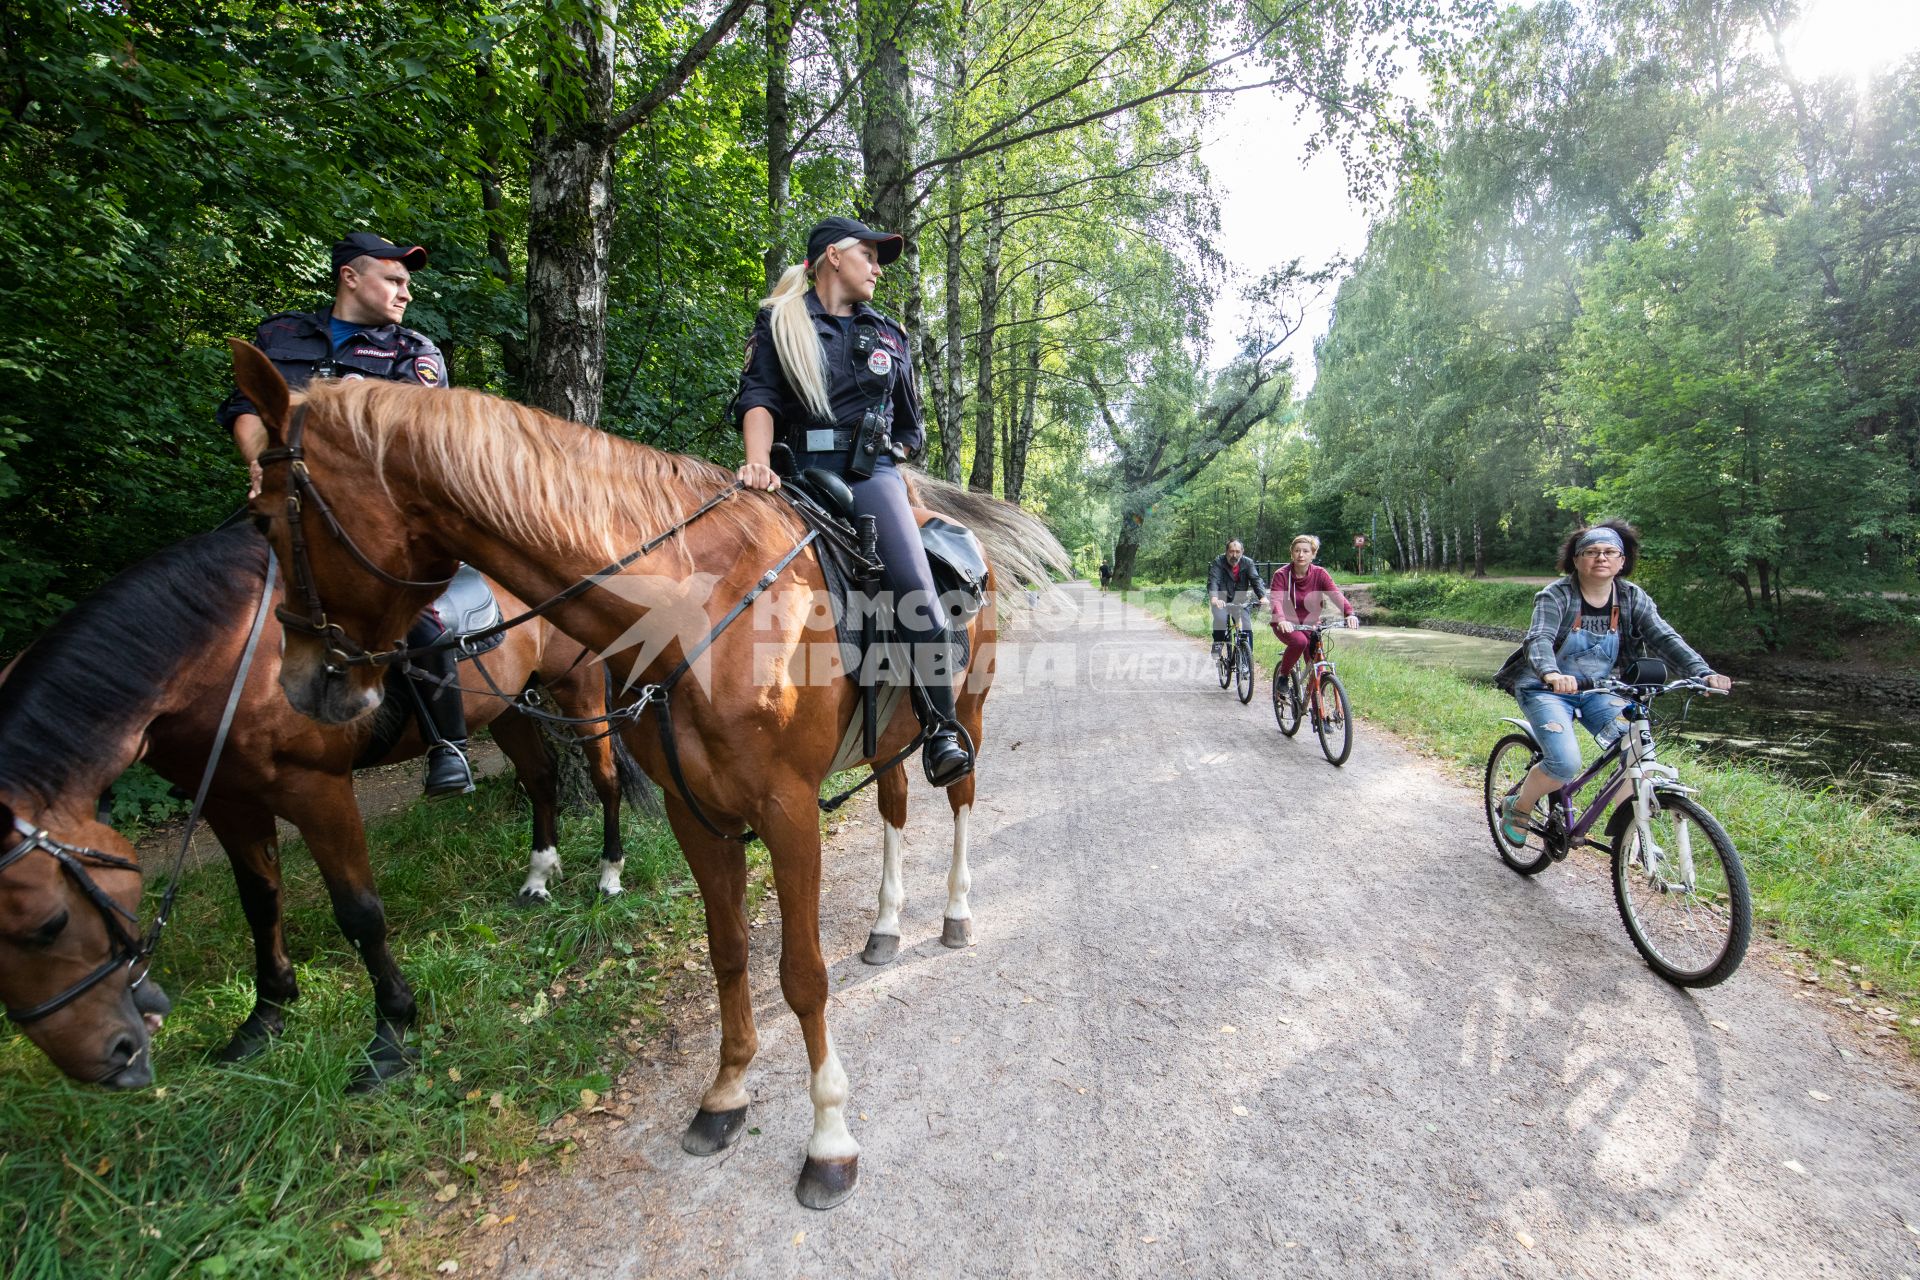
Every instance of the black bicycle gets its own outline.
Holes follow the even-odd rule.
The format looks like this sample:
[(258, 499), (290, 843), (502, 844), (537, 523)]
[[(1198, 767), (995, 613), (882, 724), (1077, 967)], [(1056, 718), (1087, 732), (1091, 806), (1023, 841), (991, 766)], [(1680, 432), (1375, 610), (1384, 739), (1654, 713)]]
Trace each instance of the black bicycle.
[(1228, 639), (1216, 661), (1218, 678), (1222, 690), (1234, 684), (1240, 702), (1244, 705), (1250, 702), (1254, 685), (1251, 629), (1241, 624), (1240, 609), (1248, 606), (1229, 605), (1227, 609), (1228, 617)]
[[(1602, 680), (1592, 687), (1627, 698), (1627, 730), (1580, 776), (1547, 796), (1544, 816), (1539, 806), (1520, 823), (1529, 839), (1516, 844), (1502, 831), (1502, 806), (1543, 756), (1525, 719), (1502, 718), (1520, 730), (1500, 738), (1489, 755), (1484, 786), (1485, 807), (1496, 851), (1510, 869), (1531, 877), (1580, 846), (1593, 846), (1611, 857), (1616, 905), (1633, 944), (1656, 974), (1681, 987), (1709, 987), (1725, 981), (1740, 966), (1752, 932), (1752, 902), (1743, 865), (1728, 833), (1681, 782), (1675, 768), (1656, 762), (1651, 705), (1656, 698), (1675, 691), (1720, 692), (1693, 678), (1666, 682), (1664, 663), (1641, 658), (1628, 673), (1634, 682)], [(1577, 794), (1614, 767), (1584, 813), (1574, 805)], [(1590, 836), (1600, 816), (1617, 797), (1602, 837)]]
[(1283, 678), (1277, 662), (1272, 681), (1272, 695), (1277, 724), (1284, 735), (1291, 737), (1296, 733), (1304, 716), (1311, 720), (1327, 760), (1336, 767), (1344, 764), (1350, 755), (1353, 731), (1350, 704), (1329, 654), (1325, 633), (1345, 625), (1343, 620), (1296, 627), (1309, 635), (1307, 650), (1291, 675)]

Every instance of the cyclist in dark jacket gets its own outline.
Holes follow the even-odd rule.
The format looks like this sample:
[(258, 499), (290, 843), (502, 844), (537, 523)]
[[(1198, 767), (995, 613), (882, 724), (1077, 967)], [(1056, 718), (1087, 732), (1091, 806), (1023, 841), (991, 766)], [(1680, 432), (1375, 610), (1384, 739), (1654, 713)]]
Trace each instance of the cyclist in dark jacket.
[(1228, 610), (1237, 610), (1242, 631), (1250, 631), (1250, 605), (1266, 599), (1266, 589), (1253, 562), (1244, 555), (1243, 545), (1238, 539), (1228, 542), (1226, 551), (1215, 559), (1208, 572), (1208, 592), (1212, 612), (1213, 642), (1212, 654), (1216, 660), (1220, 657), (1228, 632)]

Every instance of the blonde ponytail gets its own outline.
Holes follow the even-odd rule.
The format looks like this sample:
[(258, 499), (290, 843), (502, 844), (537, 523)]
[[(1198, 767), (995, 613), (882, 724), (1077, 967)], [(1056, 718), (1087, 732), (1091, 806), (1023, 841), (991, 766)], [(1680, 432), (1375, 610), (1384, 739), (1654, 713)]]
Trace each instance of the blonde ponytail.
[[(824, 354), (814, 330), (805, 299), (810, 264), (801, 263), (787, 268), (768, 297), (761, 300), (760, 306), (769, 310), (769, 323), (779, 360), (786, 378), (813, 416), (822, 423), (832, 421), (832, 409), (828, 394)], [(845, 249), (859, 243), (857, 237), (848, 237), (831, 247)]]

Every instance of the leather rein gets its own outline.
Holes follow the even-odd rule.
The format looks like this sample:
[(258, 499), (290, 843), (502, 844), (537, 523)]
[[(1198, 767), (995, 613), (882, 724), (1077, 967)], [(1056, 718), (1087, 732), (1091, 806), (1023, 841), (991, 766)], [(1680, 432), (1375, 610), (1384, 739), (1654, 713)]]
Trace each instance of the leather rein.
[[(291, 480), (286, 507), (291, 555), (287, 565), (291, 585), (305, 601), (305, 616), (281, 604), (275, 611), (285, 630), (314, 637), (325, 646), (327, 671), (338, 675), (355, 666), (411, 665), (412, 659), (446, 648), (463, 649), (527, 623), (582, 595), (656, 549), (745, 487), (737, 479), (675, 523), (625, 556), (588, 575), (514, 617), (477, 632), (443, 637), (427, 645), (370, 652), (327, 617), (311, 568), (304, 516), (309, 507), (320, 515), (329, 533), (363, 569), (384, 583), (405, 589), (442, 587), (453, 579), (418, 581), (401, 578), (381, 568), (355, 544), (314, 482), (305, 460), (303, 437), (308, 406), (294, 407), (283, 446), (263, 450), (258, 459), (262, 467), (281, 462), (289, 464)], [(606, 723), (605, 737), (637, 722), (650, 706), (656, 708), (662, 749), (677, 793), (700, 824), (715, 837), (745, 843), (755, 838), (751, 829), (742, 835), (723, 832), (703, 811), (685, 780), (673, 734), (668, 694), (694, 663), (744, 611), (820, 536), (812, 527), (754, 585), (661, 681), (643, 686), (632, 703), (597, 717), (569, 718), (548, 713), (495, 687), (492, 692), (527, 717), (570, 725)]]

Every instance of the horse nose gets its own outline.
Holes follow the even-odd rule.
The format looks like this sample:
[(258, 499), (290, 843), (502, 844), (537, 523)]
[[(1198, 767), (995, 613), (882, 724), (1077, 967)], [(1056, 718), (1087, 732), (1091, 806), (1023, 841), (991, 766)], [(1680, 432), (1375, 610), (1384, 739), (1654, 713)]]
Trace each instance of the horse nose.
[(114, 1037), (109, 1047), (107, 1057), (108, 1068), (102, 1083), (111, 1088), (124, 1089), (144, 1087), (152, 1083), (153, 1075), (150, 1059), (146, 1052), (147, 1043), (145, 1039), (131, 1031), (124, 1031)]

